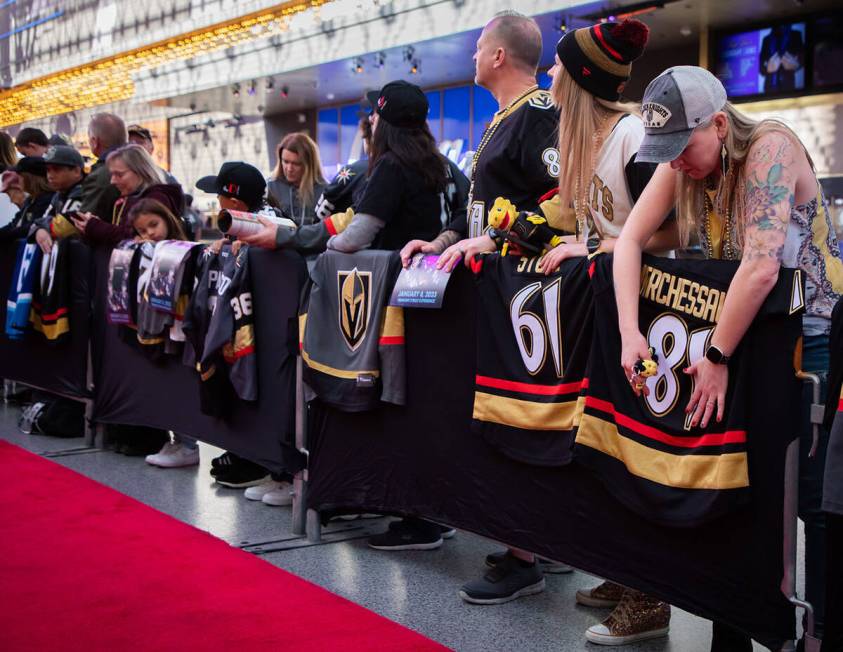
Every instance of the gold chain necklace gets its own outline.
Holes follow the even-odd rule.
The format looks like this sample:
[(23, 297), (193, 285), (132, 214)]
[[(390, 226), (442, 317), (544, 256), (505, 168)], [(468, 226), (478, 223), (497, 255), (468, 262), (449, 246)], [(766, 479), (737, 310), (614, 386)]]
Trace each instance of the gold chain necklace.
[(576, 236), (578, 240), (584, 241), (588, 232), (587, 217), (588, 196), (592, 178), (596, 169), (599, 152), (605, 139), (602, 135), (606, 122), (612, 113), (601, 111), (597, 127), (592, 136), (592, 149), (591, 168), (587, 183), (583, 182), (581, 167), (577, 172), (576, 187), (579, 197), (574, 198), (574, 206), (577, 232)]
[(503, 110), (496, 114), (496, 118), (487, 128), (484, 132), (473, 159), (470, 180), (470, 185), (468, 199), (468, 203), (469, 209), (473, 201), (473, 196), (476, 173), (481, 154), (493, 136), (499, 126), (508, 115), (513, 107), (531, 93), (538, 89), (538, 85), (533, 85), (526, 91), (509, 103)]
[[(738, 259), (736, 246), (732, 238), (732, 213), (731, 206), (727, 206), (725, 212), (725, 219), (721, 227), (720, 240), (721, 244), (719, 253), (714, 251), (713, 232), (712, 221), (717, 214), (714, 208), (714, 204), (709, 192), (717, 190), (713, 183), (710, 179), (706, 181), (706, 186), (703, 190), (704, 208), (706, 214), (704, 224), (708, 259), (717, 258), (731, 260)], [(728, 183), (730, 179), (732, 170), (730, 166), (724, 183)], [(715, 253), (720, 254), (715, 257)]]

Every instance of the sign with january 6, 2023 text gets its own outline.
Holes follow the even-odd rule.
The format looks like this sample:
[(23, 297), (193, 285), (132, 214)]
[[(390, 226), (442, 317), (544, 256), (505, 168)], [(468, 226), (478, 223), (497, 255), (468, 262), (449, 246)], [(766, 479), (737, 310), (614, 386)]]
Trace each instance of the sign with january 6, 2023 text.
[(446, 287), (450, 277), (450, 272), (436, 268), (438, 256), (434, 255), (416, 254), (412, 259), (409, 266), (402, 270), (395, 284), (390, 301), (391, 306), (410, 308), (441, 308)]

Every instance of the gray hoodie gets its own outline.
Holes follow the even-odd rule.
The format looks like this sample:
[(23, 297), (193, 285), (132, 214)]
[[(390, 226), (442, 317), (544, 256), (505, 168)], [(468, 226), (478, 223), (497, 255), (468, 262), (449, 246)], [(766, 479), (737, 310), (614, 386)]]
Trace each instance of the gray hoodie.
[(277, 179), (267, 178), (267, 189), (272, 198), (276, 201), (285, 216), (291, 218), (298, 226), (319, 222), (314, 207), (325, 188), (323, 184), (315, 183), (313, 191), (313, 197), (310, 203), (303, 205), (298, 189), (289, 184), (282, 176)]

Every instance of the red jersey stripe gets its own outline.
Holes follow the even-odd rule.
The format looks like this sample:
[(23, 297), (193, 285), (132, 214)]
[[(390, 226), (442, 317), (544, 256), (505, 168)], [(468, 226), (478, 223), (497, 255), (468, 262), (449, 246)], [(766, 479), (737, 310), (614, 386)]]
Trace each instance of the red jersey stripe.
[(476, 384), (480, 386), (519, 392), (538, 395), (559, 395), (579, 392), (582, 386), (582, 381), (575, 382), (556, 385), (542, 385), (512, 381), (490, 377), (477, 375), (476, 378)]
[(677, 437), (637, 421), (616, 411), (612, 403), (593, 397), (586, 397), (586, 407), (591, 407), (614, 416), (617, 425), (622, 426), (641, 435), (673, 446), (685, 448), (695, 448), (703, 446), (718, 446), (728, 444), (746, 443), (746, 431), (727, 431), (723, 433), (709, 433), (700, 435), (696, 437)]

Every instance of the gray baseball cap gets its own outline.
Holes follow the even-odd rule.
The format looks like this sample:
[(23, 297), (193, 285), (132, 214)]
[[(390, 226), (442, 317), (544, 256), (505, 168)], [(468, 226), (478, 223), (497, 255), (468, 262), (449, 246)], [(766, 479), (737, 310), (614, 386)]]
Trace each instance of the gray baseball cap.
[(708, 121), (716, 112), (722, 110), (727, 101), (726, 91), (721, 82), (710, 71), (694, 66), (677, 66), (670, 68), (650, 82), (645, 92), (642, 104), (642, 116), (645, 128), (645, 135), (636, 157), (636, 162), (663, 163), (676, 159), (686, 147), (694, 128)]

